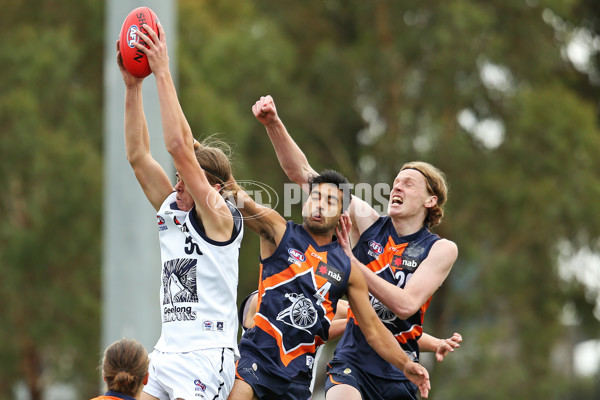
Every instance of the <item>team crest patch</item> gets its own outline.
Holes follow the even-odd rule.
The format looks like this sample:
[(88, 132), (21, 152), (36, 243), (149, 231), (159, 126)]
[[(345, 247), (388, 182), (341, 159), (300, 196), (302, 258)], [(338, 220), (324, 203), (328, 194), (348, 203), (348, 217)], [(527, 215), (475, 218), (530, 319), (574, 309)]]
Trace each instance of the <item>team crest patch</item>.
[(292, 303), (292, 304), (278, 313), (276, 319), (292, 327), (303, 330), (309, 333), (311, 333), (309, 329), (313, 327), (316, 323), (318, 318), (318, 313), (313, 304), (310, 300), (304, 297), (304, 294), (286, 293), (284, 297)]
[(369, 248), (368, 255), (376, 259), (383, 253), (384, 247), (378, 242), (374, 240), (372, 240), (368, 242)]
[(194, 384), (196, 388), (195, 390), (205, 392), (207, 387), (206, 386), (205, 384), (200, 381), (202, 380), (196, 379), (194, 382)]
[(205, 331), (218, 331), (222, 332), (225, 331), (225, 323), (226, 322), (222, 321), (203, 320), (203, 328), (201, 328)]
[(301, 265), (299, 264), (306, 261), (306, 257), (302, 252), (298, 250), (293, 248), (289, 248), (287, 253), (291, 256), (287, 259), (290, 264), (294, 264)]
[(163, 231), (168, 229), (168, 228), (165, 222), (164, 218), (158, 215), (157, 214), (158, 229), (159, 231)]
[(320, 261), (315, 271), (316, 275), (320, 276), (326, 279), (330, 282), (338, 286), (342, 283), (345, 277), (345, 274), (339, 270), (321, 261)]

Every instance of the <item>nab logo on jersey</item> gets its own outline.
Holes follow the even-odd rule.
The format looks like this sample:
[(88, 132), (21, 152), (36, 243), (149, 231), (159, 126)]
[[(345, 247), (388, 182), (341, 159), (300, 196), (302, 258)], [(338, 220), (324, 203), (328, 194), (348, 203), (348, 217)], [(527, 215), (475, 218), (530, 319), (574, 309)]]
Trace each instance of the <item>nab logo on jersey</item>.
[(419, 263), (415, 260), (409, 259), (404, 259), (400, 256), (398, 255), (394, 255), (390, 264), (394, 270), (404, 270), (408, 272), (414, 272), (414, 270), (418, 267)]
[(288, 251), (290, 258), (287, 260), (291, 263), (294, 264), (294, 263), (299, 265), (301, 263), (305, 261), (306, 261), (306, 257), (303, 253), (298, 250), (293, 248), (289, 248)]
[(372, 257), (376, 259), (383, 253), (384, 247), (379, 243), (373, 240), (372, 240), (368, 242), (369, 248), (368, 254)]
[(321, 261), (318, 265), (316, 269), (316, 273), (317, 275), (327, 279), (330, 282), (338, 286), (340, 285), (343, 280), (345, 276), (343, 273), (335, 268), (328, 265)]

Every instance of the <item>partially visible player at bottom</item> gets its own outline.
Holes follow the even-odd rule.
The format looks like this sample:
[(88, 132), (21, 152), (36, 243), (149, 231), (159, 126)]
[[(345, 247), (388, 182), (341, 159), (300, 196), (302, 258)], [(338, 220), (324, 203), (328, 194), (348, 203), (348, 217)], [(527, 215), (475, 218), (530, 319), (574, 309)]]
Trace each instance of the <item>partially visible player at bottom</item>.
[(216, 141), (200, 144), (196, 142), (179, 103), (169, 68), (165, 32), (158, 22), (160, 37), (146, 24), (142, 25), (152, 39), (138, 29), (137, 34), (149, 48), (133, 41), (136, 47), (147, 55), (157, 85), (165, 147), (172, 157), (177, 173), (177, 184), (173, 187), (165, 171), (150, 155), (149, 134), (142, 103), (142, 80), (134, 77), (124, 69), (119, 53), (118, 62), (126, 88), (125, 99), (125, 137), (127, 158), (144, 193), (157, 212), (158, 232), (161, 251), (160, 290), (161, 335), (150, 357), (150, 377), (142, 395), (141, 400), (163, 400), (205, 398), (226, 400), (233, 385), (237, 347), (237, 294), (239, 250), (243, 234), (243, 222), (240, 212), (222, 196), (224, 185), (231, 175), (231, 166), (228, 156), (222, 149), (223, 144), (213, 145)]
[(109, 345), (105, 350), (102, 362), (102, 377), (107, 386), (108, 391), (104, 395), (97, 397), (91, 400), (133, 400), (138, 399), (144, 386), (148, 380), (148, 369), (149, 361), (147, 352), (143, 346), (136, 340), (127, 338), (122, 338)]
[(333, 237), (342, 211), (349, 205), (350, 193), (346, 178), (334, 171), (325, 171), (310, 178), (310, 194), (302, 210), (303, 224), (299, 225), (285, 219), (275, 211), (257, 204), (239, 187), (237, 200), (246, 225), (260, 235), (260, 252), (261, 262), (257, 311), (253, 326), (243, 336), (239, 344), (241, 358), (237, 363), (235, 384), (229, 400), (272, 399), (307, 400), (311, 397), (310, 386), (316, 349), (328, 340), (330, 326), (336, 312), (339, 299), (345, 295), (371, 347), (385, 359), (404, 372), (407, 377), (418, 386), (422, 396), (427, 397), (430, 387), (428, 373), (424, 367), (411, 361), (379, 319), (371, 306), (364, 276), (360, 270), (351, 266), (349, 259)]

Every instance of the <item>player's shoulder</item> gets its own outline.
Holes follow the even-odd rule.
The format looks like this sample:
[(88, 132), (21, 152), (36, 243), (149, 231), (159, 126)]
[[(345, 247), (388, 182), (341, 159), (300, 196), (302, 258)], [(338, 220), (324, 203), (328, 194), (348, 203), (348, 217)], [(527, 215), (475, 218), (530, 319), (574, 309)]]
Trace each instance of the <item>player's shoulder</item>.
[(435, 242), (431, 250), (433, 252), (441, 253), (448, 257), (453, 257), (451, 258), (456, 259), (458, 255), (458, 247), (455, 242), (445, 238), (441, 238)]

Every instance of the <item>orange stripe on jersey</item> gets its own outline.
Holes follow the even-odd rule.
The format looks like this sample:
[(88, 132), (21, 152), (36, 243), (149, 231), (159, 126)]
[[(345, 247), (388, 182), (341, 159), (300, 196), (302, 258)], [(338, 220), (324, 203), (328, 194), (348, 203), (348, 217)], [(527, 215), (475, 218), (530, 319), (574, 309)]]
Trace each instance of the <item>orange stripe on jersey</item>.
[(236, 378), (241, 380), (244, 381), (244, 379), (239, 375), (237, 371), (239, 362), (239, 360), (235, 362), (235, 372)]
[(280, 353), (280, 357), (283, 364), (287, 367), (291, 361), (300, 356), (307, 353), (314, 353), (317, 347), (325, 343), (319, 336), (315, 337), (313, 343), (299, 346), (289, 352), (284, 348), (281, 333), (266, 320), (260, 315), (255, 316), (255, 323), (258, 327), (271, 336), (276, 340)]
[[(260, 285), (265, 289), (269, 287), (273, 287), (292, 279), (297, 275), (304, 273), (309, 269), (315, 270), (321, 260), (326, 263), (327, 259), (327, 252), (316, 252), (314, 248), (310, 244), (305, 253), (306, 260), (302, 262), (290, 264), (287, 269), (266, 278), (261, 281)], [(262, 275), (262, 263), (261, 265), (261, 277)]]
[(403, 332), (399, 335), (394, 335), (397, 341), (402, 344), (406, 344), (408, 340), (412, 339), (417, 340), (422, 335), (423, 331), (422, 325), (425, 312), (427, 309), (431, 301), (430, 297), (425, 304), (420, 307), (421, 315), (421, 322), (420, 320), (421, 325), (413, 325), (409, 331)]
[(332, 383), (338, 385), (342, 383), (336, 381), (333, 379), (331, 374), (328, 374), (328, 376), (330, 380)]
[(410, 330), (406, 332), (402, 332), (400, 335), (396, 335), (395, 337), (398, 342), (402, 344), (404, 344), (408, 342), (406, 341), (413, 339), (417, 340), (422, 334), (423, 330), (422, 326), (417, 325), (413, 325)]
[(284, 282), (288, 281), (292, 279), (297, 275), (305, 273), (309, 270), (311, 266), (305, 261), (300, 265), (292, 264), (286, 269), (263, 280), (261, 285), (264, 289), (276, 286)]

